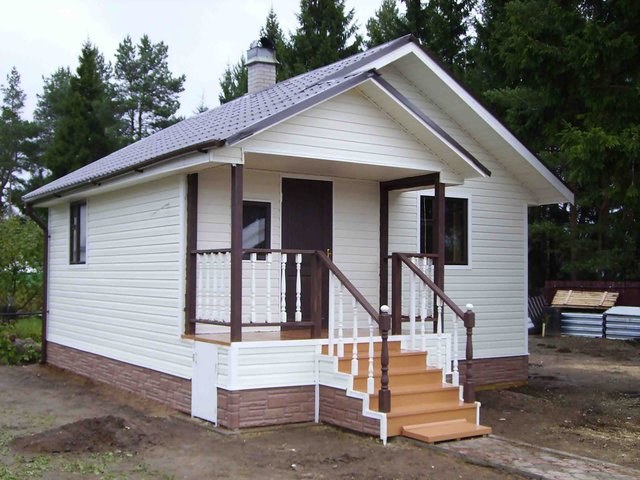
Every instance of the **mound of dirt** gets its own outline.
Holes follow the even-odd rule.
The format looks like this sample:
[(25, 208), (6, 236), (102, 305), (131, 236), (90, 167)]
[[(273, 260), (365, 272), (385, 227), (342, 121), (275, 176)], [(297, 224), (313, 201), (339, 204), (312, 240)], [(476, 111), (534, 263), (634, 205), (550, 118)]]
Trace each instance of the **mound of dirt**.
[(13, 439), (10, 443), (10, 447), (19, 453), (31, 453), (35, 454), (73, 452), (100, 452), (116, 450), (135, 452), (147, 442), (145, 433), (127, 422), (123, 418), (109, 415), (101, 417), (85, 419), (64, 425), (60, 427), (32, 435)]

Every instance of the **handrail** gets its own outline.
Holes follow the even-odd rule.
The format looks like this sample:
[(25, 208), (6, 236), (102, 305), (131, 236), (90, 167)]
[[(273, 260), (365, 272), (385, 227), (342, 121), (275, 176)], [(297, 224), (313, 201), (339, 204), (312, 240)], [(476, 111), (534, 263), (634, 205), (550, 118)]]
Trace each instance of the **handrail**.
[(464, 319), (464, 312), (444, 293), (442, 289), (435, 284), (425, 273), (408, 258), (408, 256), (413, 254), (395, 253), (392, 255), (397, 255), (423, 282), (427, 284), (434, 293), (443, 300), (443, 301), (459, 318)]
[[(316, 250), (288, 249), (263, 249), (253, 248), (251, 249), (243, 249), (242, 252), (244, 254), (249, 254), (253, 253), (262, 254), (276, 253), (295, 254), (315, 254)], [(229, 248), (225, 248), (221, 249), (206, 249), (192, 250), (190, 254), (211, 254), (228, 253), (232, 250)]]
[[(426, 253), (411, 253), (399, 252), (395, 252), (393, 253), (414, 257), (421, 258), (425, 258), (438, 259), (439, 255), (438, 254)], [(394, 256), (391, 254), (385, 258), (390, 259)]]
[(380, 325), (379, 313), (364, 297), (352, 283), (348, 279), (343, 273), (323, 251), (316, 251), (316, 254), (323, 264), (328, 268), (369, 315)]

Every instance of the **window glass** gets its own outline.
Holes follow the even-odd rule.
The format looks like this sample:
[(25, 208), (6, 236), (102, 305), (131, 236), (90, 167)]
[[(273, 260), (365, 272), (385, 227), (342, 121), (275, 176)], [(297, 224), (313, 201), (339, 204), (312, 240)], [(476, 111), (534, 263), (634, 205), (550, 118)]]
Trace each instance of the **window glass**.
[(73, 203), (70, 207), (70, 263), (75, 264), (81, 264), (86, 263), (86, 207), (85, 201), (80, 203)]
[[(449, 265), (468, 265), (468, 224), (467, 220), (468, 204), (468, 200), (459, 198), (445, 198), (445, 263)], [(420, 249), (421, 253), (434, 253), (435, 249), (433, 243), (434, 221), (434, 197), (422, 196), (420, 203)]]
[[(270, 248), (270, 204), (265, 202), (259, 202), (245, 201), (243, 204), (243, 248), (246, 249), (256, 248), (261, 249), (266, 249)], [(249, 255), (245, 255), (245, 259), (249, 259)], [(259, 258), (264, 258), (264, 255), (259, 255)]]

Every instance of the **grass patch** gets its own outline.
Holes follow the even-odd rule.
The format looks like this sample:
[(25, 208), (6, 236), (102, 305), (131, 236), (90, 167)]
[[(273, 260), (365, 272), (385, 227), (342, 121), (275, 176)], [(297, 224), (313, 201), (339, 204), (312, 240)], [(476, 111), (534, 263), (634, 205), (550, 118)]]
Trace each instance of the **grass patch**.
[(37, 342), (41, 342), (42, 322), (40, 317), (26, 317), (26, 318), (18, 318), (11, 328), (17, 337), (23, 339), (30, 338)]

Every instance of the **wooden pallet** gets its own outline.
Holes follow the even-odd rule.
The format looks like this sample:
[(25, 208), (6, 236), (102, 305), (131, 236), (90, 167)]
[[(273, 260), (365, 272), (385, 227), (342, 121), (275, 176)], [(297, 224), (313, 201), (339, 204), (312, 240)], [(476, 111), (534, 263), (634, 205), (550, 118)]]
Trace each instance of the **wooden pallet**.
[(619, 296), (619, 292), (599, 291), (563, 290), (557, 290), (552, 302), (552, 306), (558, 308), (584, 309), (591, 310), (605, 310), (614, 306)]

